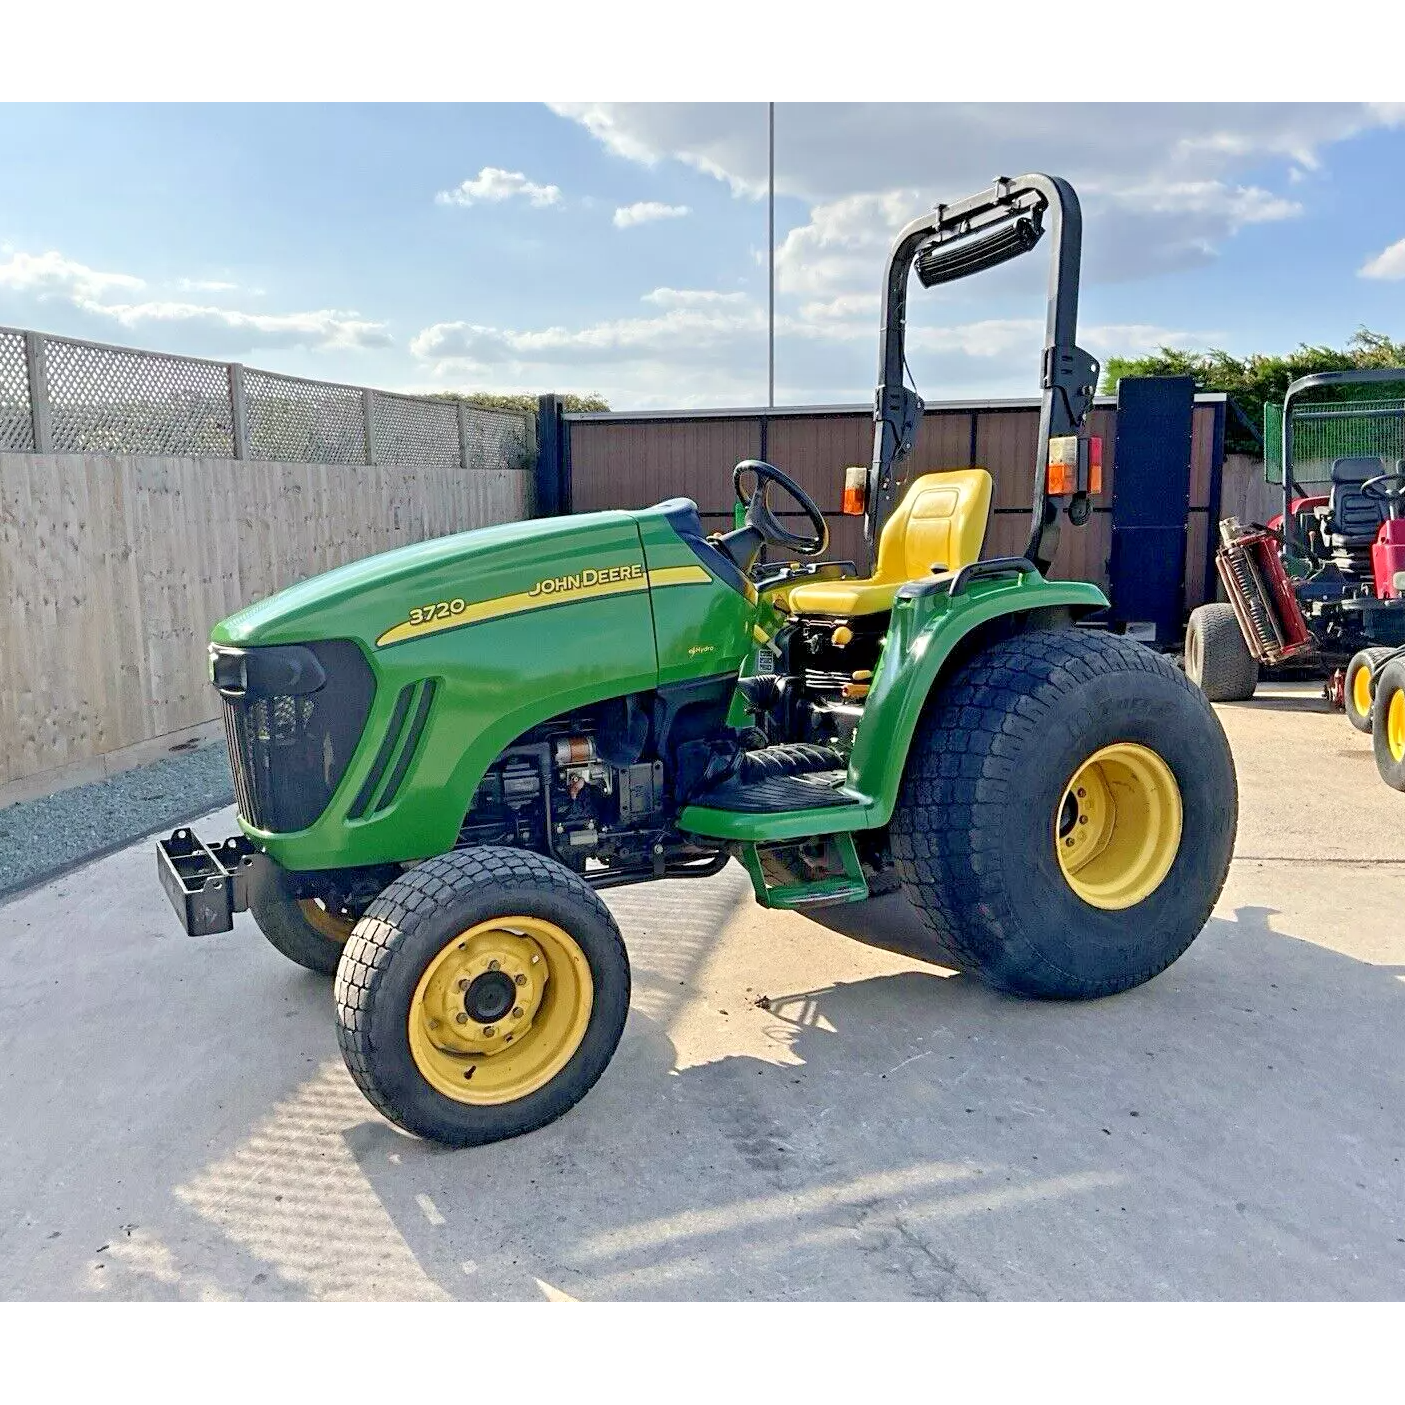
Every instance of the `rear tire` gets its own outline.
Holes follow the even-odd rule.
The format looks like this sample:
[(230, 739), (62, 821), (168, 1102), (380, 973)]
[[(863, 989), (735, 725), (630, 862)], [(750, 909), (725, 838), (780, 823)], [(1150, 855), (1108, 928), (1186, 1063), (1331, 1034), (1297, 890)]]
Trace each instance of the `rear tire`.
[(339, 1044), (352, 1077), (381, 1115), (411, 1133), (458, 1148), (492, 1142), (538, 1129), (571, 1109), (601, 1077), (621, 1038), (630, 1000), (630, 969), (623, 941), (611, 913), (586, 883), (564, 866), (530, 851), (489, 846), (447, 854), (418, 865), (390, 884), (371, 904), (348, 944), (337, 973), (335, 999)]
[[(933, 934), (933, 959), (971, 972), (998, 989), (1031, 997), (1083, 999), (1116, 993), (1151, 979), (1184, 953), (1206, 922), (1227, 875), (1237, 821), (1237, 786), (1228, 742), (1204, 696), (1164, 658), (1123, 637), (1066, 629), (1033, 631), (996, 644), (969, 660), (930, 703), (913, 740), (891, 829), (893, 850), (906, 895)], [(1069, 836), (1084, 847), (1075, 860), (1063, 851)]]
[(1349, 662), (1345, 673), (1343, 690), (1344, 710), (1347, 719), (1356, 730), (1369, 734), (1372, 730), (1372, 699), (1371, 673), (1376, 666), (1395, 650), (1389, 648), (1373, 647), (1358, 651)]
[(1260, 670), (1258, 660), (1250, 653), (1232, 605), (1216, 602), (1197, 607), (1189, 616), (1185, 646), (1185, 673), (1212, 702), (1244, 701), (1252, 698), (1258, 685)]
[(293, 875), (282, 868), (273, 868), (266, 881), (259, 884), (250, 899), (250, 911), (256, 923), (269, 942), (288, 959), (307, 969), (328, 977), (335, 974), (344, 948), (355, 924), (355, 918), (348, 914), (331, 911), (315, 900), (299, 898), (295, 893)]
[(1405, 657), (1387, 664), (1378, 678), (1373, 707), (1373, 749), (1378, 772), (1385, 783), (1398, 791), (1405, 791)]

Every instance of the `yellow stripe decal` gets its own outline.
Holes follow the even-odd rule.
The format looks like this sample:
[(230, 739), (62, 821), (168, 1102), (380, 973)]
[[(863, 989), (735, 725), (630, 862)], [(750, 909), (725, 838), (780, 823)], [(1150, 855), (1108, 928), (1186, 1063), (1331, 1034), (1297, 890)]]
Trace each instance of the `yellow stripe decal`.
[(467, 605), (458, 613), (413, 623), (407, 620), (386, 631), (376, 640), (377, 648), (446, 630), (514, 614), (528, 612), (557, 605), (613, 595), (638, 592), (647, 588), (645, 580), (641, 577), (630, 580), (603, 583), (550, 595), (522, 592)]
[(447, 630), (558, 605), (670, 586), (711, 583), (712, 578), (701, 566), (683, 566), (659, 569), (626, 579), (560, 589), (552, 593), (520, 592), (475, 603), (456, 599), (413, 612), (418, 617), (399, 622), (376, 639), (376, 647), (383, 647)]
[(708, 584), (713, 579), (706, 570), (700, 566), (690, 565), (656, 569), (649, 572), (648, 579), (650, 586), (654, 588), (691, 584)]

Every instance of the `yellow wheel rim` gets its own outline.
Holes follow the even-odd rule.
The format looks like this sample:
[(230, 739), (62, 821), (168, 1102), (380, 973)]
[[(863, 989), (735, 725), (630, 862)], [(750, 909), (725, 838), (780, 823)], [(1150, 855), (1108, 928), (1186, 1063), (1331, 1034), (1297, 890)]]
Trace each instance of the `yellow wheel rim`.
[(1352, 694), (1353, 702), (1358, 716), (1365, 717), (1370, 716), (1372, 700), (1370, 689), (1370, 668), (1363, 667), (1358, 669), (1353, 679)]
[(505, 916), (481, 923), (454, 938), (432, 959), (419, 980), (408, 1014), (410, 1052), (421, 1075), (436, 1091), (461, 1103), (498, 1105), (516, 1101), (544, 1086), (563, 1069), (583, 1041), (593, 1005), (593, 983), (587, 958), (575, 940), (560, 927), (535, 917)]
[(355, 919), (341, 914), (329, 911), (318, 899), (303, 899), (298, 901), (298, 907), (307, 923), (323, 936), (343, 946), (349, 938), (355, 925)]
[(1390, 698), (1387, 716), (1387, 742), (1393, 760), (1399, 762), (1405, 759), (1405, 690), (1396, 690)]
[(1054, 817), (1054, 842), (1065, 881), (1086, 904), (1106, 910), (1122, 910), (1143, 901), (1158, 888), (1172, 867), (1179, 847), (1183, 822), (1181, 794), (1172, 771), (1157, 753), (1140, 744), (1118, 743), (1100, 749), (1082, 763), (1069, 782)]

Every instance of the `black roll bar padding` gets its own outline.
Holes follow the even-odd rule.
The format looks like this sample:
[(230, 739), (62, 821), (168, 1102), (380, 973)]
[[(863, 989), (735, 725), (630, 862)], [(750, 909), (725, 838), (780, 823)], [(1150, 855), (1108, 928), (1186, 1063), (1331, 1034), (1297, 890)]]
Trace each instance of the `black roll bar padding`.
[(1073, 505), (1074, 494), (1050, 501), (1046, 490), (1049, 437), (1080, 433), (1091, 407), (1099, 369), (1098, 363), (1075, 343), (1081, 255), (1081, 208), (1071, 184), (1059, 177), (1033, 173), (1016, 178), (999, 178), (989, 188), (953, 204), (943, 204), (902, 228), (893, 244), (885, 274), (880, 331), (880, 370), (875, 402), (875, 433), (865, 512), (865, 533), (871, 570), (882, 528), (893, 508), (897, 489), (896, 468), (914, 447), (923, 403), (904, 383), (906, 307), (909, 274), (919, 261), (946, 281), (985, 270), (1033, 248), (1046, 224), (1053, 238), (1041, 380), (1042, 393), (1029, 542), (1024, 557), (1046, 571), (1057, 543), (1059, 509)]
[(1292, 478), (1291, 445), (1291, 403), (1294, 397), (1310, 389), (1324, 386), (1391, 381), (1405, 384), (1405, 367), (1333, 371), (1310, 374), (1292, 381), (1286, 391), (1283, 406), (1281, 430), (1281, 456), (1283, 480), (1283, 550), (1304, 545), (1297, 538), (1297, 525), (1290, 512), (1293, 488), (1302, 488)]

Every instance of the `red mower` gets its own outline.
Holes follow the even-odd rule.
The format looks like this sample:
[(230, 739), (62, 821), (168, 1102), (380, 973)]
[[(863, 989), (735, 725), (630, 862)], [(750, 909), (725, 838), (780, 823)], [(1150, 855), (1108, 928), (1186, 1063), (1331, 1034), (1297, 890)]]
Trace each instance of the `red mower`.
[[(1405, 674), (1405, 664), (1396, 659), (1405, 644), (1405, 399), (1361, 399), (1359, 387), (1377, 381), (1405, 382), (1405, 370), (1323, 372), (1291, 383), (1281, 411), (1283, 510), (1266, 524), (1242, 524), (1233, 517), (1222, 520), (1216, 564), (1228, 601), (1200, 606), (1189, 615), (1185, 652), (1186, 671), (1212, 701), (1240, 701), (1253, 697), (1262, 669), (1289, 664), (1321, 671), (1325, 694), (1360, 731), (1371, 732), (1377, 684), (1389, 663)], [(1402, 698), (1399, 767), (1405, 772), (1405, 702)], [(1358, 398), (1303, 399), (1307, 391)]]

